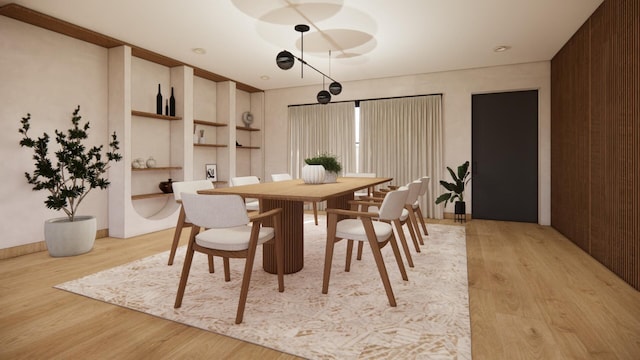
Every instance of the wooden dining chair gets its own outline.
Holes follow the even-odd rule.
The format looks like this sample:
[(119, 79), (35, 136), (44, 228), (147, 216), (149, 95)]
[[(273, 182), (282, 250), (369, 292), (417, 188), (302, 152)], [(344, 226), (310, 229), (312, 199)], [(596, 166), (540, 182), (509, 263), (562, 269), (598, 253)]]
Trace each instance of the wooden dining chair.
[[(244, 200), (238, 195), (202, 195), (182, 193), (182, 202), (187, 217), (191, 219), (192, 225), (189, 241), (174, 307), (181, 307), (194, 254), (197, 250), (208, 255), (222, 257), (224, 262), (225, 281), (230, 281), (229, 258), (246, 258), (235, 324), (242, 322), (257, 245), (275, 242), (277, 268), (278, 288), (279, 292), (284, 292), (284, 249), (281, 231), (281, 217), (282, 209), (278, 208), (249, 217), (247, 213)], [(268, 218), (272, 221), (273, 227), (262, 226), (262, 222)], [(208, 229), (200, 232), (200, 228)]]
[[(187, 218), (185, 214), (184, 208), (181, 202), (181, 193), (190, 193), (195, 194), (198, 190), (213, 189), (214, 187), (213, 183), (209, 180), (196, 180), (190, 181), (171, 182), (175, 202), (180, 203), (180, 210), (174, 234), (168, 261), (168, 265), (172, 265), (181, 236), (183, 228), (192, 226), (192, 224)], [(210, 256), (210, 272), (213, 272), (213, 258)]]
[(418, 199), (411, 205), (416, 214), (421, 224), (424, 235), (429, 236), (427, 229), (423, 214), (420, 205), (419, 200), (426, 196), (427, 191), (430, 180), (430, 176), (425, 176), (420, 178), (422, 186), (421, 185), (420, 191), (418, 195)]
[[(246, 185), (259, 184), (261, 180), (256, 176), (245, 176), (241, 177), (231, 177), (231, 187)], [(259, 204), (259, 199), (246, 198), (245, 201), (246, 207), (248, 211), (260, 211)]]
[[(375, 188), (376, 187), (370, 187), (365, 189), (357, 191), (354, 194), (354, 198), (357, 199), (361, 197), (367, 196), (371, 196)], [(361, 177), (374, 178), (376, 177), (376, 173), (365, 173), (349, 172), (344, 174), (345, 177)]]
[[(414, 265), (402, 226), (406, 225), (415, 248), (416, 252), (420, 253), (421, 251), (418, 239), (420, 235), (418, 229), (412, 220), (411, 213), (411, 206), (417, 198), (418, 193), (420, 189), (421, 184), (418, 180), (396, 189), (407, 189), (408, 191), (406, 200), (400, 218), (393, 222), (395, 226), (397, 234), (404, 251), (409, 267), (414, 267)], [(382, 193), (382, 197), (367, 197), (363, 198), (364, 204), (368, 201), (372, 201), (374, 203), (380, 204), (384, 198), (389, 192), (385, 193)], [(363, 248), (363, 243), (359, 243), (357, 251), (357, 260), (361, 260)], [(368, 211), (373, 212), (378, 212), (379, 210), (378, 206), (373, 206), (369, 205)], [(385, 220), (375, 219), (378, 220), (383, 221)]]
[[(286, 173), (281, 173), (277, 174), (272, 174), (271, 177), (273, 182), (292, 180), (292, 176), (290, 174)], [(318, 225), (318, 217), (317, 202), (311, 202), (313, 210), (315, 225)]]
[[(392, 221), (397, 220), (401, 214), (409, 190), (402, 189), (387, 194), (380, 206), (380, 212), (370, 212), (339, 209), (327, 209), (328, 223), (322, 293), (327, 295), (335, 243), (343, 239), (347, 239), (347, 249), (345, 271), (350, 271), (351, 258), (353, 246), (353, 241), (366, 242), (370, 245), (390, 306), (395, 307), (396, 303), (395, 299), (381, 251), (386, 244), (390, 243), (403, 280), (409, 280), (402, 260), (392, 227), (389, 223), (371, 220), (375, 218)], [(338, 216), (345, 216), (354, 217), (338, 221)]]

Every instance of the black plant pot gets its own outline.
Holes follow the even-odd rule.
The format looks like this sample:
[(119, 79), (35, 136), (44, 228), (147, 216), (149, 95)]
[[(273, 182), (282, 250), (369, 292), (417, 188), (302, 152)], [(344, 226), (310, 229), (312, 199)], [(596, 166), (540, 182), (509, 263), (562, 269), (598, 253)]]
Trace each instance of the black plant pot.
[(466, 203), (463, 201), (456, 201), (455, 204), (455, 219), (456, 223), (458, 221), (462, 222), (466, 221)]

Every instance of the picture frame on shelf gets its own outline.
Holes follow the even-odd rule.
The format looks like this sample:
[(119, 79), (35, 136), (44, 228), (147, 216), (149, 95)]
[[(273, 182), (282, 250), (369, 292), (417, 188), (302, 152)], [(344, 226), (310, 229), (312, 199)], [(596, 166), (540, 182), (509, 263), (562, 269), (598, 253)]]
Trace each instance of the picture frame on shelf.
[(217, 165), (215, 164), (207, 164), (205, 165), (206, 175), (206, 179), (212, 181), (217, 181)]

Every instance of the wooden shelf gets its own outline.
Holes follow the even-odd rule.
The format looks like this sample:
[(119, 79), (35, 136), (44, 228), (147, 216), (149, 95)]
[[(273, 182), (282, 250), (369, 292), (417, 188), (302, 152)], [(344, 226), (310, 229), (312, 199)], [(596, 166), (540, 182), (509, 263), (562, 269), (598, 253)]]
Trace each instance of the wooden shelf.
[(194, 147), (227, 147), (227, 145), (213, 144), (194, 144), (193, 143)]
[(181, 167), (154, 167), (150, 168), (132, 168), (132, 171), (157, 171), (176, 170), (180, 170), (183, 168)]
[(171, 120), (169, 121), (176, 120), (182, 120), (182, 118), (181, 117), (173, 116), (160, 115), (158, 114), (140, 111), (135, 110), (131, 110), (132, 115), (137, 116), (143, 117), (154, 118), (164, 120)]
[(132, 195), (131, 198), (133, 200), (137, 200), (154, 198), (165, 197), (169, 196), (173, 196), (173, 193), (148, 193), (150, 194), (146, 194)]
[(198, 120), (194, 119), (194, 124), (206, 125), (210, 126), (221, 127), (227, 126), (227, 124), (214, 122), (206, 121), (202, 120)]
[(241, 149), (260, 149), (260, 147), (252, 146), (236, 146), (236, 148)]
[(256, 128), (245, 127), (241, 126), (236, 126), (237, 131), (238, 130), (247, 131), (260, 131), (260, 129)]

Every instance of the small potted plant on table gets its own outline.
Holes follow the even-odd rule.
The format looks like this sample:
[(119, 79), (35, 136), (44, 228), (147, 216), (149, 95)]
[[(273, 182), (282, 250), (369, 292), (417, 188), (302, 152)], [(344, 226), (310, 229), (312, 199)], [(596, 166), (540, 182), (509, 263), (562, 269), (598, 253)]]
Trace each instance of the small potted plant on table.
[(342, 166), (338, 161), (336, 156), (330, 154), (324, 153), (317, 156), (310, 158), (305, 159), (305, 163), (308, 165), (321, 165), (324, 169), (325, 172), (324, 183), (331, 183), (336, 182), (338, 174), (342, 170)]
[(64, 211), (67, 216), (45, 221), (45, 241), (50, 255), (55, 257), (78, 255), (92, 250), (96, 235), (96, 220), (94, 216), (78, 216), (77, 212), (79, 205), (89, 192), (94, 188), (106, 189), (110, 183), (107, 178), (103, 177), (107, 170), (109, 161), (121, 161), (122, 155), (117, 153), (119, 143), (115, 132), (111, 135), (112, 140), (109, 144), (111, 151), (106, 152), (106, 160), (102, 154), (103, 145), (87, 148), (82, 142), (88, 138), (89, 122), (80, 125), (79, 105), (72, 114), (72, 126), (66, 133), (55, 129), (55, 138), (59, 148), (54, 157), (49, 155), (48, 148), (50, 137), (47, 133), (36, 139), (31, 138), (29, 134), (31, 114), (22, 118), (19, 132), (23, 137), (20, 142), (20, 146), (34, 149), (35, 170), (31, 173), (25, 172), (26, 181), (33, 186), (33, 190), (46, 190), (50, 193), (45, 201), (47, 208)]

